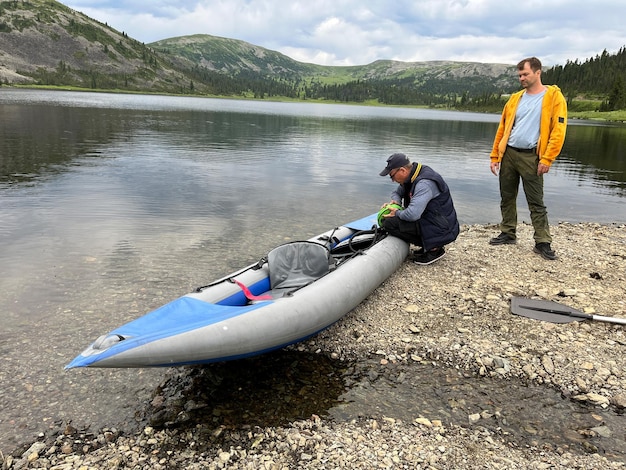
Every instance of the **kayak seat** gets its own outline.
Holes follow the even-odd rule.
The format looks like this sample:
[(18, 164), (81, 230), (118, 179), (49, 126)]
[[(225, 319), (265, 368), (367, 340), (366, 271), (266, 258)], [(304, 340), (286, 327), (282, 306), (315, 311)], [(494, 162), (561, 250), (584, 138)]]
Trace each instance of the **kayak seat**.
[(305, 286), (325, 275), (330, 271), (331, 261), (330, 251), (324, 246), (314, 242), (304, 241), (297, 241), (284, 244), (277, 247), (270, 251), (267, 256), (271, 294), (273, 298), (281, 297), (292, 291)]

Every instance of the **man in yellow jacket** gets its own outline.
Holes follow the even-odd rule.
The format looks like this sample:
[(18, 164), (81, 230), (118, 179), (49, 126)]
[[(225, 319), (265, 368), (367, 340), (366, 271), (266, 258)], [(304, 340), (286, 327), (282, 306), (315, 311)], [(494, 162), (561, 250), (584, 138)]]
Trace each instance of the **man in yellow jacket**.
[(523, 90), (511, 95), (503, 111), (490, 156), (491, 161), (490, 168), (493, 174), (499, 177), (502, 219), (500, 225), (501, 233), (489, 241), (491, 245), (516, 244), (517, 209), (516, 202), (521, 178), (534, 230), (535, 252), (549, 260), (556, 259), (556, 255), (551, 246), (552, 239), (550, 233), (546, 207), (543, 201), (543, 175), (548, 172), (552, 163), (560, 153), (565, 139), (567, 120), (567, 105), (564, 97), (557, 85), (543, 85), (541, 81), (542, 64), (535, 56), (521, 60), (517, 66), (519, 78)]

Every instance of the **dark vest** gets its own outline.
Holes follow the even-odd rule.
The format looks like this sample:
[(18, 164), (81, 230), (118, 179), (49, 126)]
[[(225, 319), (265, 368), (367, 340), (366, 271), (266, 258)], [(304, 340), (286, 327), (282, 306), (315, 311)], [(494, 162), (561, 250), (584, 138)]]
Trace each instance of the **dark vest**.
[[(458, 220), (448, 186), (439, 174), (427, 166), (422, 166), (418, 175), (413, 182), (410, 178), (404, 185), (404, 195), (403, 206), (407, 207), (414, 192), (416, 184), (423, 179), (427, 179), (435, 182), (440, 192), (438, 196), (432, 199), (427, 205), (421, 217), (418, 221), (420, 227), (423, 243), (423, 247), (426, 251), (436, 247), (441, 247), (454, 241), (460, 232)], [(413, 176), (418, 167), (417, 163), (413, 163), (411, 174)]]

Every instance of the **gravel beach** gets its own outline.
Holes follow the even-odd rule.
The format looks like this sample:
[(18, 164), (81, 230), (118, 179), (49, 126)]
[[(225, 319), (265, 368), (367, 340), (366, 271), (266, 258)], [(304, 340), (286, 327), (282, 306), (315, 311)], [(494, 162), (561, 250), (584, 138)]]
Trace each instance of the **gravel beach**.
[[(510, 298), (516, 296), (554, 301), (592, 314), (626, 318), (626, 226), (585, 223), (558, 223), (551, 227), (557, 259), (549, 262), (533, 252), (532, 227), (522, 223), (518, 228), (518, 244), (493, 247), (487, 241), (499, 233), (495, 225), (464, 225), (457, 241), (447, 247), (446, 257), (430, 266), (418, 266), (408, 261), (363, 303), (336, 324), (306, 342), (288, 348), (291, 352), (326, 358), (334, 364), (369, 363), (379, 375), (398, 381), (417, 367), (449, 370), (456, 377), (470, 377), (489, 384), (551, 388), (567, 400), (597, 411), (597, 423), (575, 431), (580, 446), (514, 441), (496, 425), (502, 417), (496, 405), (467, 414), (465, 424), (450, 424), (445, 416), (425, 416), (411, 410), (402, 416), (371, 413), (341, 422), (315, 414), (284, 424), (262, 426), (239, 418), (228, 425), (181, 418), (208, 407), (203, 394), (193, 398), (182, 391), (188, 383), (209, 373), (197, 367), (165, 370), (163, 382), (141, 410), (138, 429), (117, 429), (113, 422), (110, 428), (84, 430), (74, 428), (67, 420), (41, 432), (40, 440), (0, 454), (4, 469), (44, 468), (53, 469), (270, 469), (399, 468), (422, 469), (626, 469), (626, 453), (602, 450), (603, 439), (614, 439), (626, 447), (626, 359), (626, 327), (594, 320), (556, 324), (511, 315)], [(614, 414), (611, 423), (602, 420), (600, 411)]]

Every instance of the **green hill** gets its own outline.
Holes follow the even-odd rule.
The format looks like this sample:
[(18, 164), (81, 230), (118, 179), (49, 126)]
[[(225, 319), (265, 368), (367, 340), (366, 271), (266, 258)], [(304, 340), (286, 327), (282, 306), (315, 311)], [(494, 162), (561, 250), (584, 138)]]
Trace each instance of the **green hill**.
[[(504, 64), (486, 64), (466, 62), (439, 61), (421, 62), (405, 62), (382, 60), (359, 66), (324, 66), (296, 61), (278, 52), (273, 51), (238, 40), (206, 35), (194, 35), (161, 40), (148, 45), (168, 57), (184, 58), (190, 62), (184, 66), (192, 69), (201, 80), (207, 74), (218, 73), (249, 80), (265, 80), (290, 85), (293, 90), (290, 96), (302, 98), (328, 98), (334, 89), (338, 90), (342, 85), (369, 82), (380, 92), (381, 87), (411, 89), (412, 93), (443, 95), (452, 94), (461, 95), (465, 93), (478, 94), (510, 91), (518, 86), (513, 66)], [(337, 95), (334, 99), (342, 100)]]

